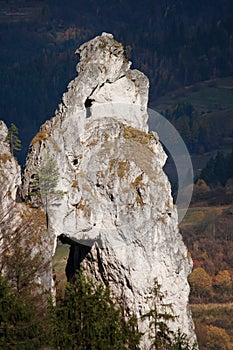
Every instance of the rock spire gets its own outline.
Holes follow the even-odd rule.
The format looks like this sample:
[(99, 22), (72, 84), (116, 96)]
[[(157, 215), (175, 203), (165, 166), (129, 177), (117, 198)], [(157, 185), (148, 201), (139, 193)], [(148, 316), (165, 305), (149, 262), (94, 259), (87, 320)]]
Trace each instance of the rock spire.
[[(155, 277), (166, 294), (166, 302), (171, 303), (176, 317), (171, 327), (187, 334), (191, 342), (196, 340), (191, 316), (188, 305), (189, 287), (187, 279), (192, 267), (192, 263), (178, 229), (177, 210), (172, 201), (170, 184), (163, 170), (166, 155), (155, 132), (148, 133), (147, 116), (147, 105), (149, 84), (146, 76), (137, 70), (130, 70), (130, 64), (125, 57), (122, 45), (115, 40), (111, 34), (105, 33), (82, 45), (76, 52), (81, 58), (77, 66), (78, 76), (70, 83), (53, 118), (46, 122), (32, 141), (26, 164), (23, 182), (23, 195), (36, 206), (41, 206), (43, 201), (30, 196), (36, 174), (43, 159), (49, 155), (56, 160), (59, 178), (57, 189), (63, 192), (63, 196), (51, 198), (48, 209), (50, 230), (74, 246), (69, 259), (68, 277), (72, 279), (72, 272), (76, 266), (82, 265), (83, 269), (95, 279), (109, 285), (113, 295), (123, 306), (126, 316), (133, 312), (139, 317), (149, 310), (148, 297), (151, 293)], [(148, 349), (149, 336), (145, 332), (140, 349)], [(140, 321), (140, 329), (146, 332), (148, 324)], [(80, 248), (86, 247), (80, 254)]]

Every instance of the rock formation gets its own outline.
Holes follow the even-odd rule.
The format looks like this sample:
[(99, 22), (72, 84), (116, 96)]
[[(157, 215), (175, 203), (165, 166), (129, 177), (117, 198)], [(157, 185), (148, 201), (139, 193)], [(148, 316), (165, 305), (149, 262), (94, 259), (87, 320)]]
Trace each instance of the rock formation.
[(0, 183), (1, 187), (0, 196), (0, 200), (1, 212), (6, 212), (8, 208), (12, 207), (16, 200), (16, 195), (18, 188), (21, 183), (20, 167), (17, 162), (11, 154), (9, 145), (6, 140), (8, 134), (8, 130), (6, 126), (3, 121), (0, 121)]
[[(20, 201), (19, 189), (21, 184), (21, 169), (13, 155), (11, 153), (9, 144), (6, 140), (8, 134), (8, 130), (4, 122), (0, 121), (0, 217), (0, 273), (8, 276), (12, 285), (17, 288), (19, 293), (25, 293), (26, 289), (30, 290), (33, 284), (35, 288), (33, 289), (34, 293), (50, 293), (52, 282), (52, 263), (51, 259), (54, 249), (54, 237), (48, 236), (45, 223), (45, 217), (44, 212), (39, 209), (34, 209)], [(24, 281), (20, 282), (24, 275)]]
[[(75, 266), (83, 266), (84, 270), (94, 278), (110, 286), (113, 296), (123, 305), (126, 316), (134, 311), (138, 317), (149, 310), (147, 298), (151, 293), (155, 277), (162, 286), (162, 291), (166, 292), (166, 302), (172, 303), (176, 319), (170, 326), (175, 330), (179, 329), (187, 334), (191, 342), (196, 341), (192, 320), (188, 306), (189, 287), (187, 281), (192, 265), (178, 229), (177, 210), (173, 203), (169, 181), (163, 171), (166, 156), (155, 132), (148, 133), (147, 117), (148, 79), (143, 73), (130, 69), (130, 64), (124, 56), (122, 45), (115, 41), (112, 35), (104, 33), (81, 46), (77, 53), (81, 57), (77, 69), (78, 75), (69, 85), (53, 118), (45, 123), (32, 141), (25, 168), (23, 187), (23, 196), (35, 206), (42, 205), (43, 200), (30, 196), (40, 165), (49, 154), (58, 164), (59, 180), (57, 189), (62, 191), (64, 195), (49, 199), (48, 212), (50, 230), (63, 239), (74, 245), (69, 258), (68, 277), (72, 279)], [(141, 342), (141, 349), (148, 349), (148, 332)], [(146, 331), (148, 324), (140, 322), (140, 329)], [(87, 249), (80, 251), (84, 245)]]

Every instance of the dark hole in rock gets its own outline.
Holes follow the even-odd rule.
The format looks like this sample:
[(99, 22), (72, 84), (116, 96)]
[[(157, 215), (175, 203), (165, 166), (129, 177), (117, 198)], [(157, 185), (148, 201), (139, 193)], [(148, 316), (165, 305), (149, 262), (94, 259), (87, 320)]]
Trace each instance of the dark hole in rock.
[(104, 189), (104, 185), (102, 184), (96, 183), (96, 187), (99, 188)]
[(88, 245), (81, 244), (77, 242), (72, 241), (71, 239), (64, 234), (60, 234), (62, 235), (58, 236), (59, 240), (64, 244), (69, 244), (70, 246), (70, 250), (65, 271), (66, 271), (66, 275), (67, 279), (68, 282), (73, 283), (75, 282), (75, 277), (76, 271), (80, 269), (80, 265), (87, 255), (91, 250), (92, 246), (92, 244)]
[(85, 102), (86, 114), (86, 118), (92, 117), (91, 116), (91, 112), (90, 107), (92, 106), (94, 99), (91, 99), (87, 98)]

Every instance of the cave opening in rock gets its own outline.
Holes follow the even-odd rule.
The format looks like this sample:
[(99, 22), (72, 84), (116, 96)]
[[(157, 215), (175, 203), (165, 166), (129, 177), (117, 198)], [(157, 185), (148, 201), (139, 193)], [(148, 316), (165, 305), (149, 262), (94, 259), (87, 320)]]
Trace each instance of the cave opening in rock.
[(86, 257), (91, 250), (92, 246), (93, 245), (86, 245), (76, 242), (72, 241), (69, 237), (65, 236), (65, 234), (63, 234), (58, 237), (60, 241), (64, 244), (68, 244), (70, 245), (69, 254), (65, 270), (67, 281), (74, 284), (76, 271), (80, 269), (80, 266), (82, 262)]
[(86, 114), (86, 118), (90, 118), (91, 116), (91, 109), (90, 109), (94, 101), (94, 99), (87, 98), (85, 102)]

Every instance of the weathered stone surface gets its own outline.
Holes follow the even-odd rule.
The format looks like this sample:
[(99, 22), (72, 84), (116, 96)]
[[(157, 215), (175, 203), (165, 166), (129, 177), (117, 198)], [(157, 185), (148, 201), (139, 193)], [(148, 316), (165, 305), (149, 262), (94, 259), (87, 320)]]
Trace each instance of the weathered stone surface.
[[(156, 133), (148, 133), (147, 114), (148, 79), (140, 72), (130, 69), (130, 65), (124, 57), (122, 45), (116, 42), (110, 34), (104, 33), (81, 46), (77, 52), (80, 56), (80, 61), (77, 67), (78, 75), (70, 84), (53, 118), (45, 123), (32, 141), (31, 149), (28, 155), (24, 177), (23, 194), (35, 205), (39, 205), (30, 194), (31, 188), (40, 163), (48, 153), (56, 159), (59, 170), (59, 183), (57, 188), (66, 193), (61, 197), (50, 201), (48, 210), (50, 226), (57, 236), (62, 235), (72, 242), (78, 242), (92, 248), (81, 263), (85, 270), (96, 279), (110, 285), (113, 295), (124, 307), (126, 315), (135, 312), (138, 317), (149, 309), (147, 298), (151, 293), (155, 277), (162, 286), (162, 290), (167, 292), (166, 302), (173, 304), (174, 313), (177, 317), (172, 327), (186, 333), (193, 342), (195, 338), (192, 319), (188, 307), (189, 287), (187, 281), (187, 277), (191, 270), (192, 264), (178, 230), (177, 212), (172, 199), (169, 181), (163, 171), (166, 156)], [(148, 349), (148, 333), (145, 333), (140, 349)], [(140, 329), (145, 331), (149, 324), (140, 322)]]
[[(31, 282), (36, 282), (38, 286), (37, 293), (46, 292), (50, 292), (52, 287), (52, 255), (54, 251), (54, 237), (47, 233), (45, 216), (44, 212), (39, 209), (34, 209), (24, 203), (21, 202), (20, 197), (19, 188), (21, 184), (21, 170), (17, 161), (11, 153), (9, 144), (5, 141), (9, 131), (3, 121), (0, 121), (0, 272), (9, 276), (13, 287), (17, 285), (15, 271), (17, 270), (19, 275), (25, 273), (28, 264), (28, 270), (35, 269), (35, 272), (30, 274), (33, 276)], [(37, 266), (29, 266), (32, 262), (37, 263)], [(38, 254), (38, 258), (34, 259)]]
[(8, 134), (8, 130), (6, 126), (3, 121), (0, 121), (0, 184), (1, 188), (0, 195), (0, 202), (1, 210), (6, 210), (3, 208), (11, 207), (14, 202), (15, 203), (17, 190), (21, 182), (20, 167), (15, 159), (11, 154), (9, 145), (6, 139)]

